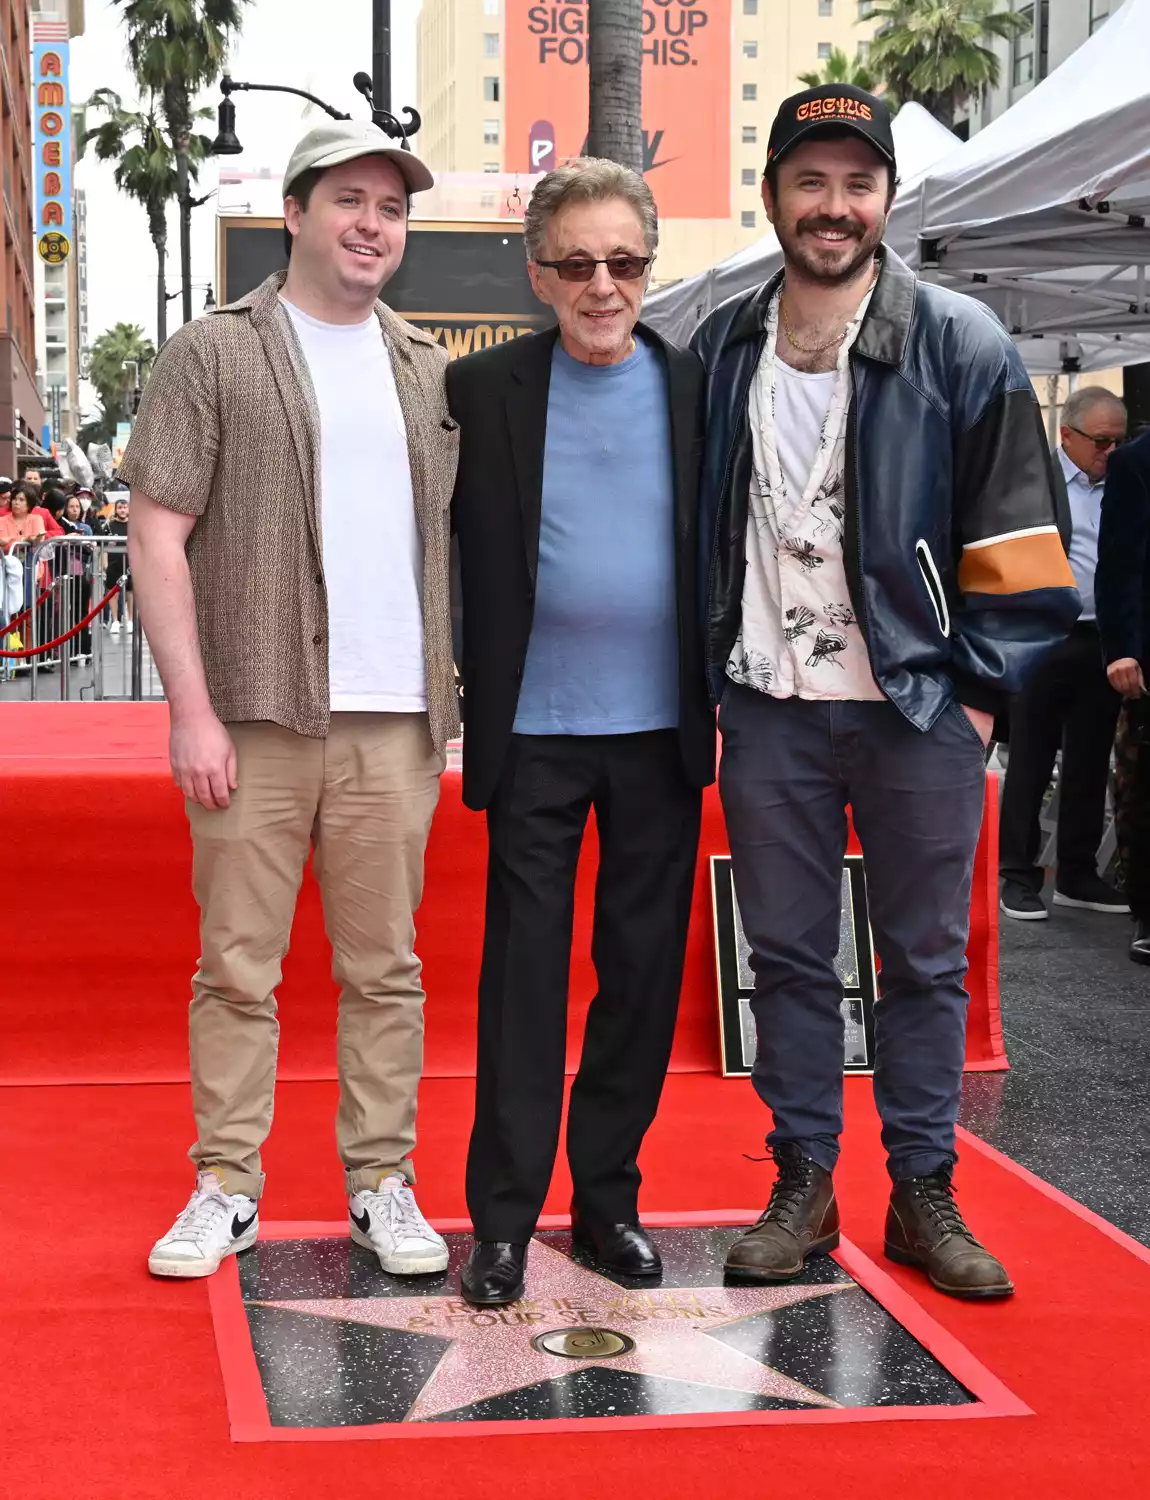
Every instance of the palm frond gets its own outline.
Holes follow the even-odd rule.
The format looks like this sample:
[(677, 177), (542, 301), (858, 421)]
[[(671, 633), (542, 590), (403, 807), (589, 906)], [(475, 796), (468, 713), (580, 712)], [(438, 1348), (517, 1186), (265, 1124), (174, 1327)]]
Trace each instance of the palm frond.
[(817, 87), (828, 84), (850, 84), (871, 92), (876, 85), (876, 79), (868, 64), (858, 57), (851, 59), (843, 49), (834, 47), (825, 62), (821, 72), (812, 71), (798, 75), (798, 80), (809, 87)]
[(1002, 0), (889, 0), (871, 13), (879, 23), (867, 61), (877, 76), (885, 82), (892, 102), (899, 104), (915, 99), (934, 110), (947, 125), (952, 124), (956, 109), (973, 91), (997, 85), (1001, 71), (1000, 59), (988, 43), (996, 39), (1009, 40), (1026, 32), (1034, 23), (1017, 13), (998, 8)]

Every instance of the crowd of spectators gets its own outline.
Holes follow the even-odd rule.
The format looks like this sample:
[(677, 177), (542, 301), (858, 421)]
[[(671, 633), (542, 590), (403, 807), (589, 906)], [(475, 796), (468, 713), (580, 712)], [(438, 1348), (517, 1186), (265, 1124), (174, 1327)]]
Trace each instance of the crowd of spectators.
[[(101, 546), (101, 542), (127, 538), (130, 494), (115, 481), (90, 487), (63, 478), (58, 472), (30, 470), (18, 482), (0, 475), (0, 646), (12, 650), (28, 645), (32, 634), (26, 621), (22, 630), (9, 631), (7, 622), (31, 606), (51, 584), (51, 596), (37, 607), (36, 640), (50, 641), (79, 625), (103, 595), (122, 580), (127, 569), (126, 548)], [(125, 589), (114, 597), (96, 619), (82, 629), (68, 646), (72, 659), (86, 660), (93, 655), (92, 629), (106, 628), (111, 636), (132, 632), (134, 614), (130, 579)], [(70, 538), (91, 539), (91, 545), (49, 545)], [(53, 666), (59, 659), (54, 653), (43, 658), (40, 665)]]

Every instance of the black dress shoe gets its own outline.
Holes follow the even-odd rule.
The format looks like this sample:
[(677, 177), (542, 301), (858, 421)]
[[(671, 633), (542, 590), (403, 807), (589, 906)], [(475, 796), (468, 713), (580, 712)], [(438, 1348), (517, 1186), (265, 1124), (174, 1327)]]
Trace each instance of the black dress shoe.
[(572, 1231), (573, 1247), (607, 1270), (631, 1277), (656, 1277), (662, 1274), (663, 1267), (660, 1255), (644, 1229), (637, 1223), (599, 1224), (572, 1213)]
[(461, 1274), (461, 1289), (463, 1297), (468, 1303), (479, 1306), (498, 1306), (515, 1302), (524, 1296), (524, 1270), (528, 1245), (508, 1242), (477, 1241)]
[(1135, 922), (1135, 930), (1133, 939), (1130, 945), (1129, 956), (1134, 962), (1145, 965), (1150, 965), (1150, 923), (1140, 920)]

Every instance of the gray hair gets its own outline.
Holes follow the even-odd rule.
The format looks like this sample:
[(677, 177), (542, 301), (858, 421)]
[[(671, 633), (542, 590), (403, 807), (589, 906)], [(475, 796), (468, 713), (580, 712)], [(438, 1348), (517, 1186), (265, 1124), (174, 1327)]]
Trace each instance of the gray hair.
[(1127, 413), (1124, 402), (1113, 392), (1102, 386), (1094, 385), (1081, 387), (1069, 395), (1062, 408), (1060, 426), (1078, 427), (1085, 419), (1088, 413), (1100, 406), (1107, 405), (1121, 413), (1125, 421)]
[(634, 209), (640, 222), (647, 251), (653, 256), (658, 246), (658, 214), (654, 196), (642, 177), (633, 170), (611, 160), (587, 157), (574, 159), (545, 175), (534, 188), (525, 214), (524, 235), (528, 259), (536, 262), (542, 253), (547, 226), (552, 217), (568, 204), (600, 202), (620, 198)]

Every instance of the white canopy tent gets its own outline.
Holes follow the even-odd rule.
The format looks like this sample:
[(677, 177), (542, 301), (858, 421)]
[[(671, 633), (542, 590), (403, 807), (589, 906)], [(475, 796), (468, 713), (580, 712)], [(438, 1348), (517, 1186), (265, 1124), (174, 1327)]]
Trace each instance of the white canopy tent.
[(1077, 335), (1084, 349), (1098, 346), (1100, 335), (1140, 335), (1148, 341), (1135, 358), (1150, 358), (1150, 228), (1150, 0), (1127, 0), (1119, 11), (1042, 83), (956, 153), (933, 169), (918, 188), (919, 268), (940, 281), (972, 294), (991, 305), (1018, 339), (1031, 342), (1035, 335)]
[[(782, 266), (782, 254), (773, 228), (759, 240), (707, 270), (649, 295), (644, 303), (643, 318), (666, 337), (684, 344), (704, 317), (725, 299), (769, 279)], [(957, 137), (919, 105), (911, 102), (899, 110), (892, 123), (901, 195), (912, 189), (933, 165), (962, 146)], [(888, 240), (899, 254), (913, 255), (917, 239), (918, 215), (904, 216), (908, 235), (901, 235), (893, 213)]]
[(1015, 335), (1014, 340), (1029, 373), (1034, 377), (1112, 370), (1131, 364), (1150, 362), (1150, 333), (1099, 333), (1083, 332), (1079, 334), (1048, 333), (1025, 336)]
[[(971, 140), (929, 160), (916, 175), (905, 169), (887, 233), (888, 243), (924, 275), (977, 297), (993, 307), (1015, 338), (1032, 373), (1098, 369), (1150, 358), (1150, 0), (1129, 1), (1040, 85)], [(774, 236), (720, 266), (649, 298), (643, 314), (670, 337), (683, 340), (717, 302), (768, 277), (780, 263)], [(895, 117), (897, 151), (904, 154), (896, 132), (908, 106)]]

